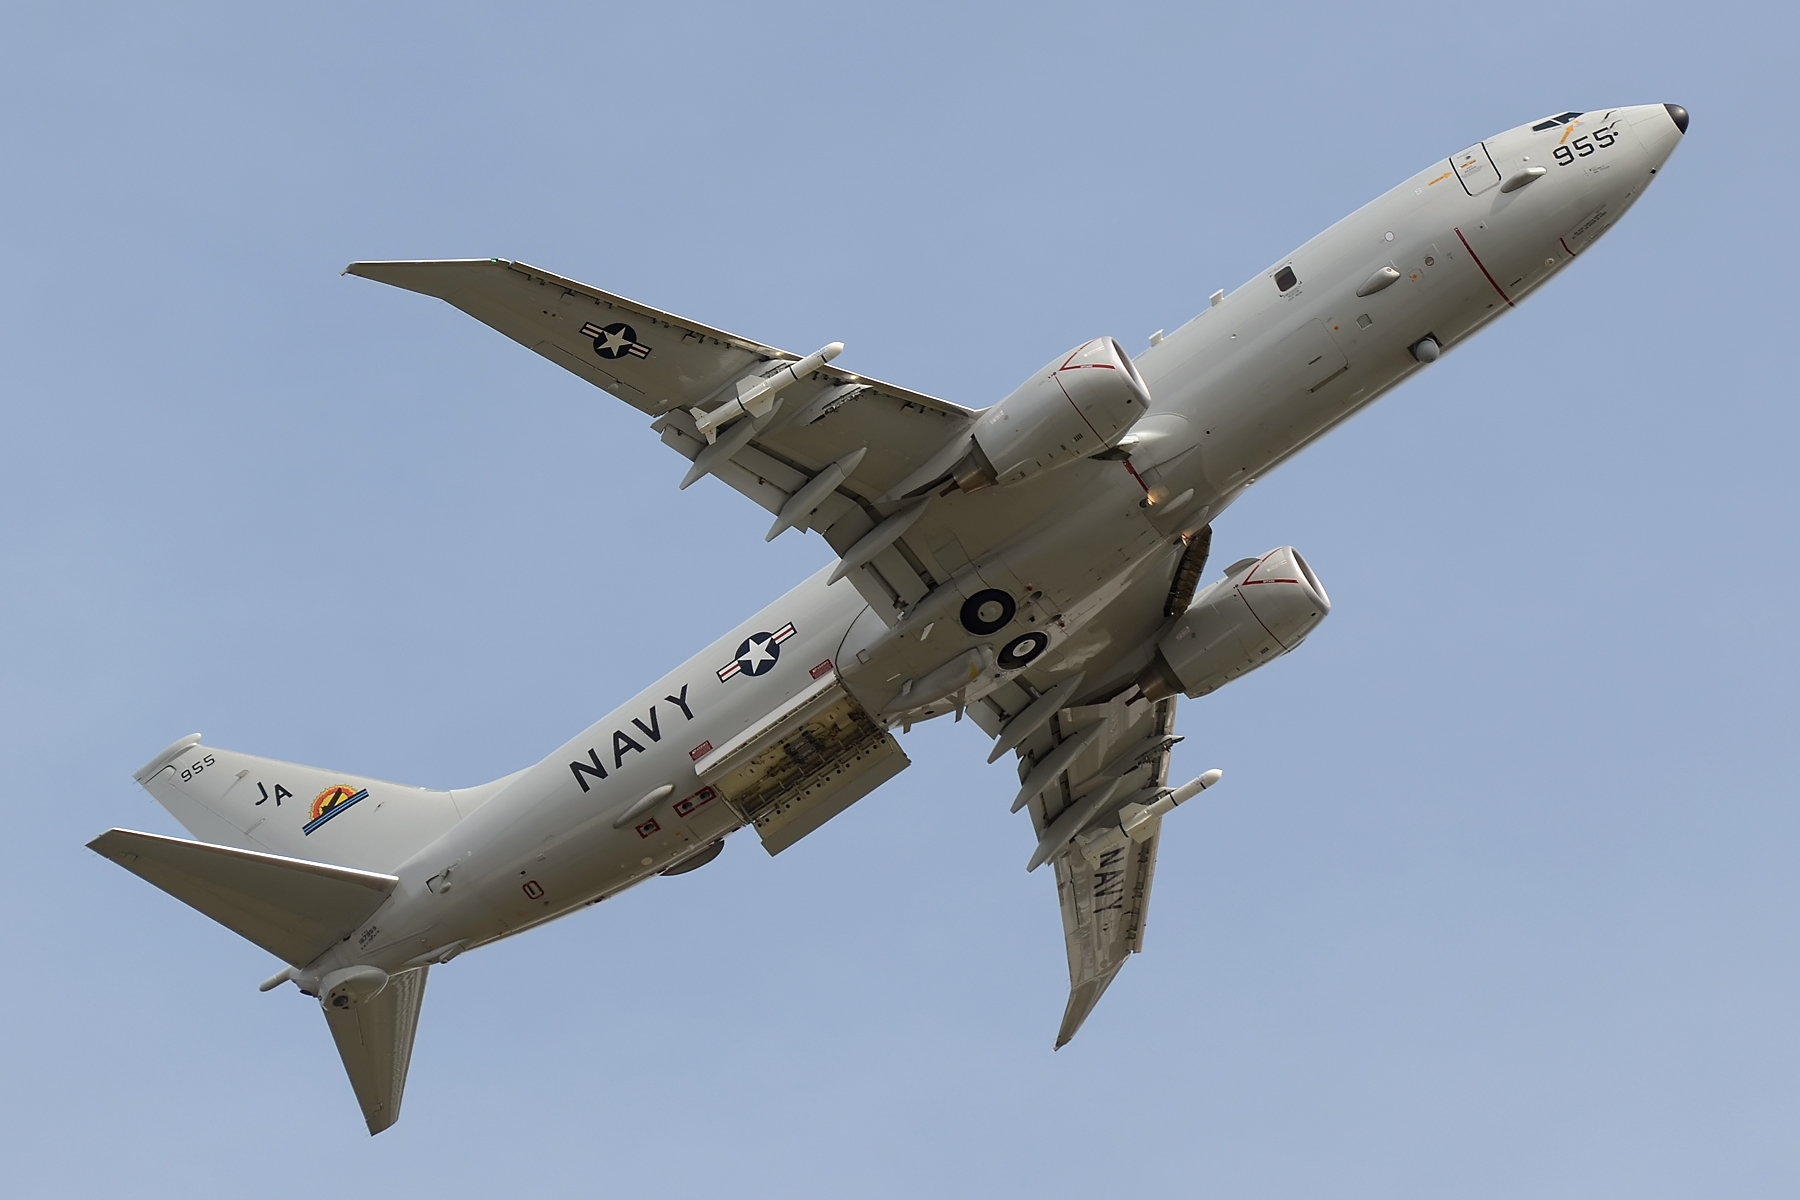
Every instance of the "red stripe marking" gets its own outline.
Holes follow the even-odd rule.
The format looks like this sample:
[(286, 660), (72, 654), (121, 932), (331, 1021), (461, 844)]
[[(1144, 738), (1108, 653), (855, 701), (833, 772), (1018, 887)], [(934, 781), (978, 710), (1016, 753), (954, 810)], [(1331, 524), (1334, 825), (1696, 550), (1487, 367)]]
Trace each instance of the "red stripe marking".
[(1084, 423), (1094, 435), (1101, 445), (1105, 446), (1105, 439), (1097, 431), (1068, 394), (1058, 377), (1056, 382), (1071, 406)]
[[(1070, 368), (1069, 364), (1089, 346), (1099, 339), (1090, 339), (1090, 341), (1075, 349), (1057, 370), (1072, 369), (1080, 369), (1078, 368)], [(1098, 364), (1082, 364), (1085, 365), (1100, 365)]]
[[(1248, 603), (1247, 598), (1242, 597), (1241, 590), (1247, 584), (1265, 582), (1252, 579), (1256, 572), (1267, 559), (1273, 555), (1276, 551), (1271, 551), (1263, 557), (1251, 571), (1247, 573), (1245, 579), (1237, 586), (1240, 590), (1240, 598), (1244, 600), (1247, 610), (1251, 612), (1252, 616), (1265, 631), (1285, 652), (1292, 649), (1271, 631), (1256, 613), (1253, 606)], [(1296, 582), (1298, 581), (1273, 580), (1266, 582)]]
[(1516, 307), (1481, 261), (1461, 232), (1460, 228), (1454, 228), (1456, 233), (1462, 243), (1493, 288), (1510, 307)]

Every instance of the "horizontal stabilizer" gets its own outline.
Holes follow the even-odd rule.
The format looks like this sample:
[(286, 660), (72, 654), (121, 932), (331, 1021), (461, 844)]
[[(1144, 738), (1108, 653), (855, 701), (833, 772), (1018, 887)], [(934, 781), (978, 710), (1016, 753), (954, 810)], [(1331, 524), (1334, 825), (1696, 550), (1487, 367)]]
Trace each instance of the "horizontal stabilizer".
[(423, 967), (392, 975), (384, 988), (372, 999), (345, 1009), (322, 1008), (371, 1135), (380, 1133), (398, 1119), (429, 967)]
[(300, 968), (357, 930), (366, 918), (375, 912), (399, 883), (395, 876), (115, 828), (90, 841), (89, 847), (292, 965)]

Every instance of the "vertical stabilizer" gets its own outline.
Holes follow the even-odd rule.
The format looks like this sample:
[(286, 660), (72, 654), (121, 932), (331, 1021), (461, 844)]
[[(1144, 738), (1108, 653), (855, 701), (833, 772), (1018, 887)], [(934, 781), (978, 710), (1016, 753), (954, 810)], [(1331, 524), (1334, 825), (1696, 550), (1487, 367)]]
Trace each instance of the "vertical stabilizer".
[(392, 975), (377, 995), (355, 1006), (341, 1009), (325, 1006), (323, 1010), (371, 1135), (381, 1133), (398, 1119), (429, 967), (422, 967)]
[(417, 787), (254, 756), (203, 744), (198, 733), (177, 741), (135, 773), (137, 781), (198, 839), (218, 845), (386, 873), (438, 838), (513, 779), (514, 775), (479, 787), (447, 791)]

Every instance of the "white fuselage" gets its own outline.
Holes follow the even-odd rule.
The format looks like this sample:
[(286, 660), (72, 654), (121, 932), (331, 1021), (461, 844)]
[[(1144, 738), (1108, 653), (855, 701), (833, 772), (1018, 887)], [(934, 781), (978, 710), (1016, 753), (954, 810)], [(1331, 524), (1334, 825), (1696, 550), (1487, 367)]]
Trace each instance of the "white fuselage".
[[(834, 679), (887, 724), (927, 719), (949, 709), (942, 702), (906, 709), (908, 687), (981, 642), (957, 623), (954, 606), (982, 587), (1005, 589), (1050, 637), (1050, 648), (1021, 671), (991, 664), (957, 699), (966, 704), (1022, 672), (1041, 685), (1079, 667), (1090, 691), (1118, 690), (1144, 663), (1165, 620), (1161, 600), (1183, 539), (1217, 517), (1250, 483), (1424, 365), (1411, 349), (1428, 337), (1447, 351), (1564, 267), (1637, 199), (1681, 137), (1662, 104), (1584, 114), (1577, 122), (1513, 129), (1417, 174), (1303, 245), (1135, 359), (1154, 400), (1125, 461), (1084, 460), (1016, 485), (948, 496), (935, 504), (967, 506), (986, 541), (961, 545), (970, 565), (891, 626), (879, 619), (847, 580), (828, 585), (826, 568), (500, 788), (436, 841), (396, 870), (401, 885), (360, 931), (299, 974), (303, 986), (344, 965), (371, 964), (390, 972), (504, 936), (612, 895), (709, 847), (741, 821), (708, 787), (722, 754)], [(615, 828), (618, 818), (663, 787), (671, 789)], [(1399, 278), (1370, 291), (1384, 267)]]

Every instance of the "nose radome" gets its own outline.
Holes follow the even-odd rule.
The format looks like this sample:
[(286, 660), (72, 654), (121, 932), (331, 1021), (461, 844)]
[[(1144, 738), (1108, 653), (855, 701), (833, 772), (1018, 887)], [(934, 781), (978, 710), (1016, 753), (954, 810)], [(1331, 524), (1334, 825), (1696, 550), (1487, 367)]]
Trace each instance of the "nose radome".
[(1689, 113), (1684, 107), (1674, 104), (1665, 104), (1664, 106), (1672, 120), (1683, 135), (1686, 131), (1689, 123)]

